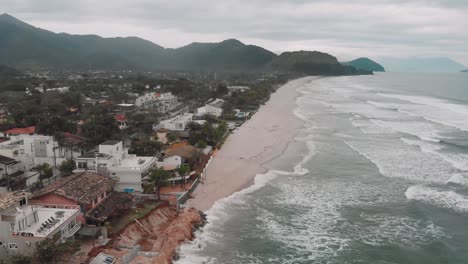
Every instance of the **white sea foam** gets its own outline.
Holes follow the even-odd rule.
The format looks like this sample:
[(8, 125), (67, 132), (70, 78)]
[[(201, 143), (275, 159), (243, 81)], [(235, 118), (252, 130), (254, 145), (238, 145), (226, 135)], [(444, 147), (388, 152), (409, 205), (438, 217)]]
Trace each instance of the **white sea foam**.
[(468, 155), (461, 153), (456, 153), (445, 151), (443, 149), (439, 144), (435, 143), (429, 143), (419, 140), (414, 140), (405, 138), (401, 138), (402, 141), (409, 145), (418, 146), (423, 152), (432, 154), (436, 155), (440, 157), (451, 164), (455, 168), (464, 171), (468, 170)]
[(351, 122), (353, 126), (360, 129), (363, 133), (368, 134), (392, 134), (397, 132), (390, 129), (385, 128), (374, 123), (369, 119), (365, 120), (363, 119), (359, 120), (355, 120), (351, 119), (352, 120)]
[(468, 187), (468, 175), (458, 174), (454, 174), (447, 182), (448, 185), (450, 183), (460, 185)]
[(405, 193), (407, 198), (412, 200), (416, 200), (427, 203), (437, 206), (452, 209), (459, 212), (468, 212), (468, 198), (456, 192), (451, 190), (447, 191), (434, 188), (422, 185), (418, 185), (409, 187)]
[(207, 222), (206, 226), (195, 234), (195, 240), (181, 246), (181, 257), (176, 263), (182, 264), (213, 263), (220, 263), (215, 257), (203, 257), (196, 253), (203, 251), (207, 245), (217, 243), (223, 238), (222, 231), (223, 223), (230, 217), (229, 213), (233, 205), (240, 205), (245, 203), (246, 195), (254, 192), (264, 187), (272, 180), (281, 175), (297, 176), (306, 175), (309, 171), (302, 166), (314, 156), (314, 143), (310, 140), (312, 136), (310, 135), (302, 139), (298, 139), (305, 142), (309, 151), (298, 164), (294, 166), (293, 171), (270, 170), (264, 174), (257, 174), (254, 180), (254, 184), (249, 187), (217, 201), (215, 203), (206, 213), (207, 217)]
[(375, 124), (382, 127), (403, 133), (413, 135), (427, 141), (439, 142), (441, 137), (439, 129), (444, 129), (433, 123), (426, 122), (410, 121), (392, 121), (374, 120), (370, 120)]
[(428, 183), (439, 183), (443, 184), (454, 174), (458, 172), (449, 163), (438, 156), (423, 152), (412, 147), (397, 139), (379, 140), (367, 139), (369, 140), (349, 140), (344, 142), (351, 148), (365, 157), (376, 165), (382, 175), (394, 178), (394, 177)]
[(440, 99), (420, 96), (413, 96), (390, 94), (384, 94), (380, 93), (379, 95), (390, 98), (401, 100), (408, 102), (412, 102), (414, 104), (400, 103), (402, 104), (394, 103), (393, 102), (392, 107), (399, 109), (400, 112), (410, 113), (436, 123), (466, 131), (468, 131), (468, 122), (466, 121), (468, 118), (468, 106), (450, 103), (450, 102)]

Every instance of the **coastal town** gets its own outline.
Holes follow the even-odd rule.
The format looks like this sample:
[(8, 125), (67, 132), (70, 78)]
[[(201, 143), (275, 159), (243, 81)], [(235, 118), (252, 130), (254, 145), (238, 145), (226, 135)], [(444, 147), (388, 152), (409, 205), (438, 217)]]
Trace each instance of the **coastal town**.
[(16, 76), (16, 82), (3, 88), (1, 95), (0, 180), (0, 203), (2, 232), (0, 236), (0, 259), (7, 263), (139, 263), (170, 263), (177, 258), (177, 250), (181, 243), (191, 239), (195, 230), (205, 223), (204, 213), (186, 205), (196, 187), (204, 184), (207, 173), (206, 168), (229, 135), (250, 118), (278, 87), (287, 81), (287, 76), (270, 74), (235, 75), (231, 74), (135, 73), (128, 71), (86, 71), (82, 72), (29, 72)]

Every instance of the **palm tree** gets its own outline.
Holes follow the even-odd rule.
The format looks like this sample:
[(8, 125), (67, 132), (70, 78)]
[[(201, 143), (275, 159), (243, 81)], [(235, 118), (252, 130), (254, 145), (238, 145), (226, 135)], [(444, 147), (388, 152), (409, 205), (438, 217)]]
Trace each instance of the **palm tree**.
[(160, 198), (160, 188), (167, 184), (167, 180), (169, 177), (169, 173), (166, 171), (161, 167), (160, 168), (156, 168), (150, 172), (149, 178), (147, 182), (147, 185), (145, 189), (146, 192), (152, 192), (156, 191), (158, 200), (162, 200)]
[(42, 189), (43, 185), (43, 180), (47, 178), (50, 185), (50, 179), (53, 175), (53, 169), (49, 164), (45, 163), (41, 165), (39, 165), (35, 168), (39, 173), (39, 179), (41, 187)]
[(179, 175), (182, 179), (181, 185), (185, 192), (185, 178), (190, 171), (190, 168), (188, 164), (183, 164), (182, 166), (177, 168), (176, 170)]

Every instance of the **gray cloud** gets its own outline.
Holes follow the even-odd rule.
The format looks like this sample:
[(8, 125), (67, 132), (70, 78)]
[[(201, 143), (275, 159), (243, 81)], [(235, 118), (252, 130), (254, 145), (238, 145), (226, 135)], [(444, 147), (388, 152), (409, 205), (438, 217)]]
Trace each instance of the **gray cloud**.
[(468, 65), (468, 14), (468, 0), (418, 0), (414, 1), (392, 0), (307, 0), (176, 0), (116, 0), (96, 1), (88, 0), (74, 1), (52, 0), (0, 0), (1, 10), (37, 26), (57, 32), (66, 32), (80, 34), (89, 34), (93, 33), (105, 36), (140, 36), (167, 47), (178, 47), (193, 41), (216, 41), (233, 37), (249, 43), (260, 45), (277, 52), (296, 49), (319, 50), (332, 53), (342, 59), (347, 59), (359, 56), (447, 56)]

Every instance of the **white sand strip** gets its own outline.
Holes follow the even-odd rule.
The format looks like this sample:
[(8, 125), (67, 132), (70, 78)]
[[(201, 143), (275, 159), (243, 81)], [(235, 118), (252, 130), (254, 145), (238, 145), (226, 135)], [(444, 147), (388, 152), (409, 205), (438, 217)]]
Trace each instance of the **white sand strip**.
[(208, 167), (205, 183), (199, 185), (193, 194), (194, 198), (188, 201), (188, 205), (204, 211), (212, 207), (216, 201), (251, 185), (256, 174), (263, 173), (267, 170), (261, 165), (279, 156), (286, 148), (289, 142), (293, 140), (298, 130), (303, 126), (303, 122), (293, 114), (296, 106), (296, 99), (299, 94), (296, 89), (318, 77), (306, 77), (289, 82), (280, 88), (273, 94), (268, 102), (249, 120), (231, 134), (216, 155)]

